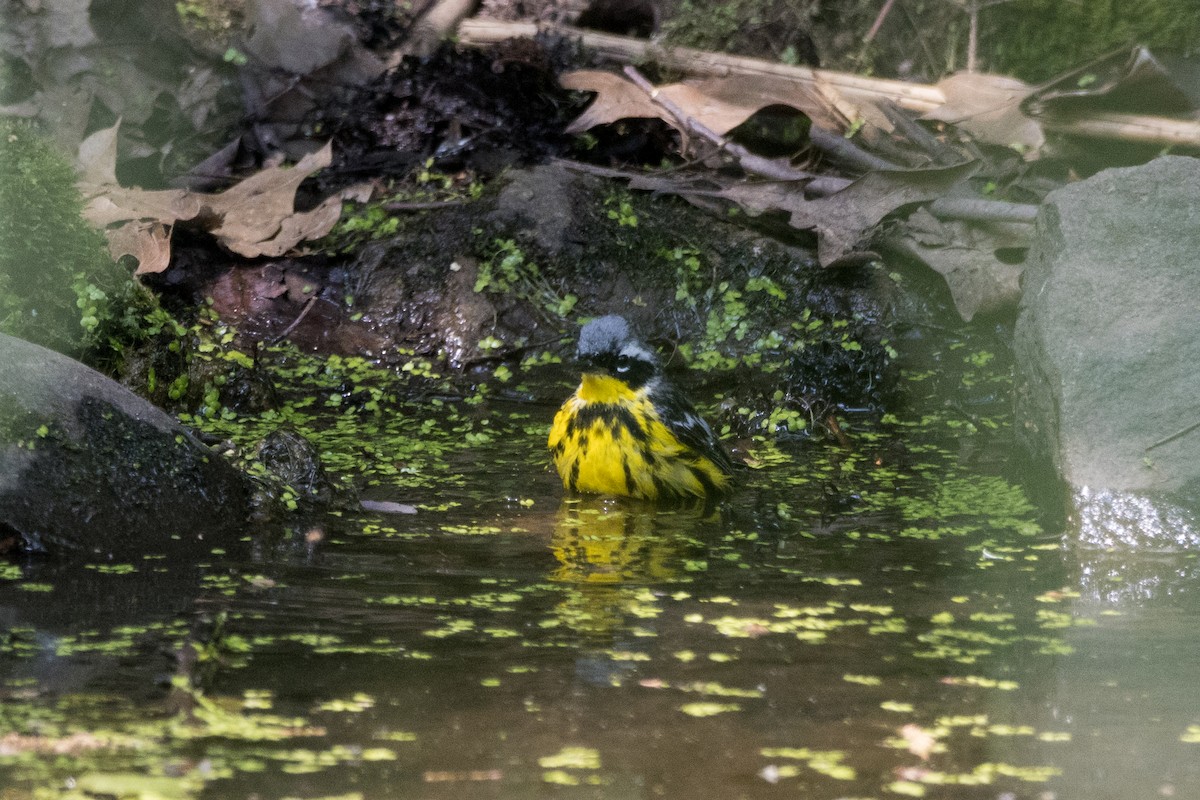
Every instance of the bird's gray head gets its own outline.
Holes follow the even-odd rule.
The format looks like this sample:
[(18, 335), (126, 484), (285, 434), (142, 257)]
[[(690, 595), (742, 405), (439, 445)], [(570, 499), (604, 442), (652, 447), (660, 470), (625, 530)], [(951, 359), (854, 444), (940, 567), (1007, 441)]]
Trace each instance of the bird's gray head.
[(659, 362), (657, 356), (637, 339), (625, 319), (617, 315), (608, 315), (596, 319), (586, 324), (581, 331), (578, 344), (578, 358), (587, 372), (604, 372), (619, 378), (634, 387), (641, 386), (659, 371)]

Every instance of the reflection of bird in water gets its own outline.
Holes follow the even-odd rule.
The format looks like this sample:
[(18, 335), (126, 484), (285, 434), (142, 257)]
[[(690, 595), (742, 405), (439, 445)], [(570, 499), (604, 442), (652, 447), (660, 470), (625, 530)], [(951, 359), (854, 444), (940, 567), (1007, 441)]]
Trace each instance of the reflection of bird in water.
[(674, 564), (677, 544), (668, 532), (664, 531), (655, 509), (646, 506), (630, 508), (618, 500), (590, 498), (566, 500), (560, 509), (552, 540), (552, 549), (560, 564), (551, 577), (555, 580), (574, 583), (607, 584), (668, 581), (676, 577), (678, 565)]
[(636, 339), (623, 318), (611, 314), (586, 324), (579, 335), (578, 357), (584, 371), (581, 384), (556, 414), (548, 442), (558, 472), (568, 492), (628, 496), (651, 500), (713, 500), (729, 490), (734, 464), (715, 435), (684, 395), (666, 380), (656, 355)]
[(662, 509), (637, 501), (615, 498), (571, 498), (564, 501), (559, 510), (551, 540), (551, 549), (559, 564), (549, 575), (552, 580), (573, 586), (555, 611), (563, 623), (588, 634), (612, 635), (618, 633), (639, 603), (639, 595), (647, 584), (659, 584), (680, 580), (685, 572), (686, 559), (700, 557), (701, 544), (697, 541), (696, 526), (704, 522), (701, 511), (696, 509)]

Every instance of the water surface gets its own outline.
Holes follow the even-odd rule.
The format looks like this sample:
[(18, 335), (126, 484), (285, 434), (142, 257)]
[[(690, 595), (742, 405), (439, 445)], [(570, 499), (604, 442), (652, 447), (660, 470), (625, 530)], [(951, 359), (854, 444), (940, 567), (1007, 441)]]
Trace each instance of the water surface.
[[(1200, 662), (1195, 658), (1196, 563), (1189, 554), (1139, 558), (1073, 552), (1047, 513), (1030, 504), (999, 401), (964, 408), (930, 374), (912, 370), (912, 408), (879, 420), (846, 420), (849, 445), (803, 440), (756, 447), (757, 466), (730, 502), (715, 513), (598, 499), (564, 501), (543, 449), (552, 406), (492, 402), (399, 404), (368, 412), (334, 405), (310, 413), (330, 416), (327, 461), (339, 471), (359, 469), (364, 496), (414, 505), (416, 514), (341, 514), (307, 519), (280, 538), (250, 536), (245, 552), (219, 552), (203, 565), (30, 562), (3, 566), (0, 605), (8, 629), (0, 640), (0, 797), (74, 797), (769, 798), (1091, 798), (1200, 797)], [(389, 454), (389, 437), (423, 432), (429, 445)]]

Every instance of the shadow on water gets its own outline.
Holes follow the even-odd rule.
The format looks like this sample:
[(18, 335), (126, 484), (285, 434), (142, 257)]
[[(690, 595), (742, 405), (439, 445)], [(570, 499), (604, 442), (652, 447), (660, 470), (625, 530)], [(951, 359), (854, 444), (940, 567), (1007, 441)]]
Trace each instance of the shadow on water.
[[(811, 443), (762, 446), (761, 466), (717, 514), (598, 499), (564, 500), (543, 456), (545, 419), (495, 406), (488, 417), (490, 440), (443, 456), (436, 481), (380, 481), (367, 492), (417, 506), (415, 515), (338, 514), (319, 521), (320, 541), (221, 555), (184, 571), (158, 563), (6, 565), (0, 600), (7, 627), (0, 641), (0, 783), (10, 797), (321, 797), (526, 798), (553, 786), (566, 795), (599, 798), (799, 797), (1096, 798), (1200, 796), (1200, 669), (1194, 656), (1197, 560), (1189, 555), (1121, 559), (1065, 549), (1011, 475), (1003, 430), (960, 426), (956, 408), (853, 428), (854, 450)], [(161, 682), (175, 672), (192, 701), (181, 715)], [(173, 656), (189, 641), (197, 655), (184, 671)]]

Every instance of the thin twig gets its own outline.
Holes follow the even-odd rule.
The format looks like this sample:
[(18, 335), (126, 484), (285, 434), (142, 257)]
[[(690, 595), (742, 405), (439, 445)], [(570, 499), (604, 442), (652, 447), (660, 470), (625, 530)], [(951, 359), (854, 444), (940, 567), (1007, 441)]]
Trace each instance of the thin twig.
[(949, 166), (960, 161), (962, 157), (951, 148), (938, 140), (935, 136), (891, 102), (884, 101), (878, 104), (879, 109), (888, 119), (905, 140), (918, 147), (933, 159), (939, 165)]
[(870, 29), (864, 38), (864, 43), (870, 43), (874, 39), (894, 4), (895, 0), (886, 0)]
[(966, 70), (970, 73), (976, 72), (977, 66), (978, 36), (978, 22), (980, 7), (977, 0), (972, 0), (968, 5), (967, 9), (969, 26), (968, 31), (968, 46)]
[(1144, 449), (1147, 451), (1168, 443), (1200, 428), (1200, 420), (1187, 426), (1153, 443)]
[(491, 363), (506, 361), (530, 351), (557, 344), (569, 338), (569, 334), (563, 334), (557, 337), (510, 348), (503, 351), (479, 356), (462, 361), (460, 365), (465, 368)]
[(558, 157), (552, 157), (550, 162), (564, 167), (564, 168), (579, 172), (607, 178), (632, 179), (642, 177), (652, 173), (641, 173), (601, 166)]
[(464, 205), (469, 201), (463, 200), (430, 201), (420, 202), (394, 202), (382, 204), (383, 209), (390, 211), (407, 211), (430, 210)]
[[(666, 183), (671, 180), (671, 175), (680, 171), (680, 168), (674, 167), (643, 172), (630, 171), (590, 164), (563, 158), (556, 157), (549, 159), (551, 163), (572, 171), (604, 178), (618, 179), (629, 181), (645, 181)], [(718, 181), (708, 180), (711, 185)], [(650, 187), (646, 187), (653, 191), (658, 191)], [(706, 180), (702, 177), (698, 180)]]
[(305, 305), (302, 310), (292, 323), (291, 323), (279, 334), (270, 340), (270, 344), (275, 344), (287, 337), (303, 320), (320, 297), (318, 295), (314, 295), (307, 300)]

